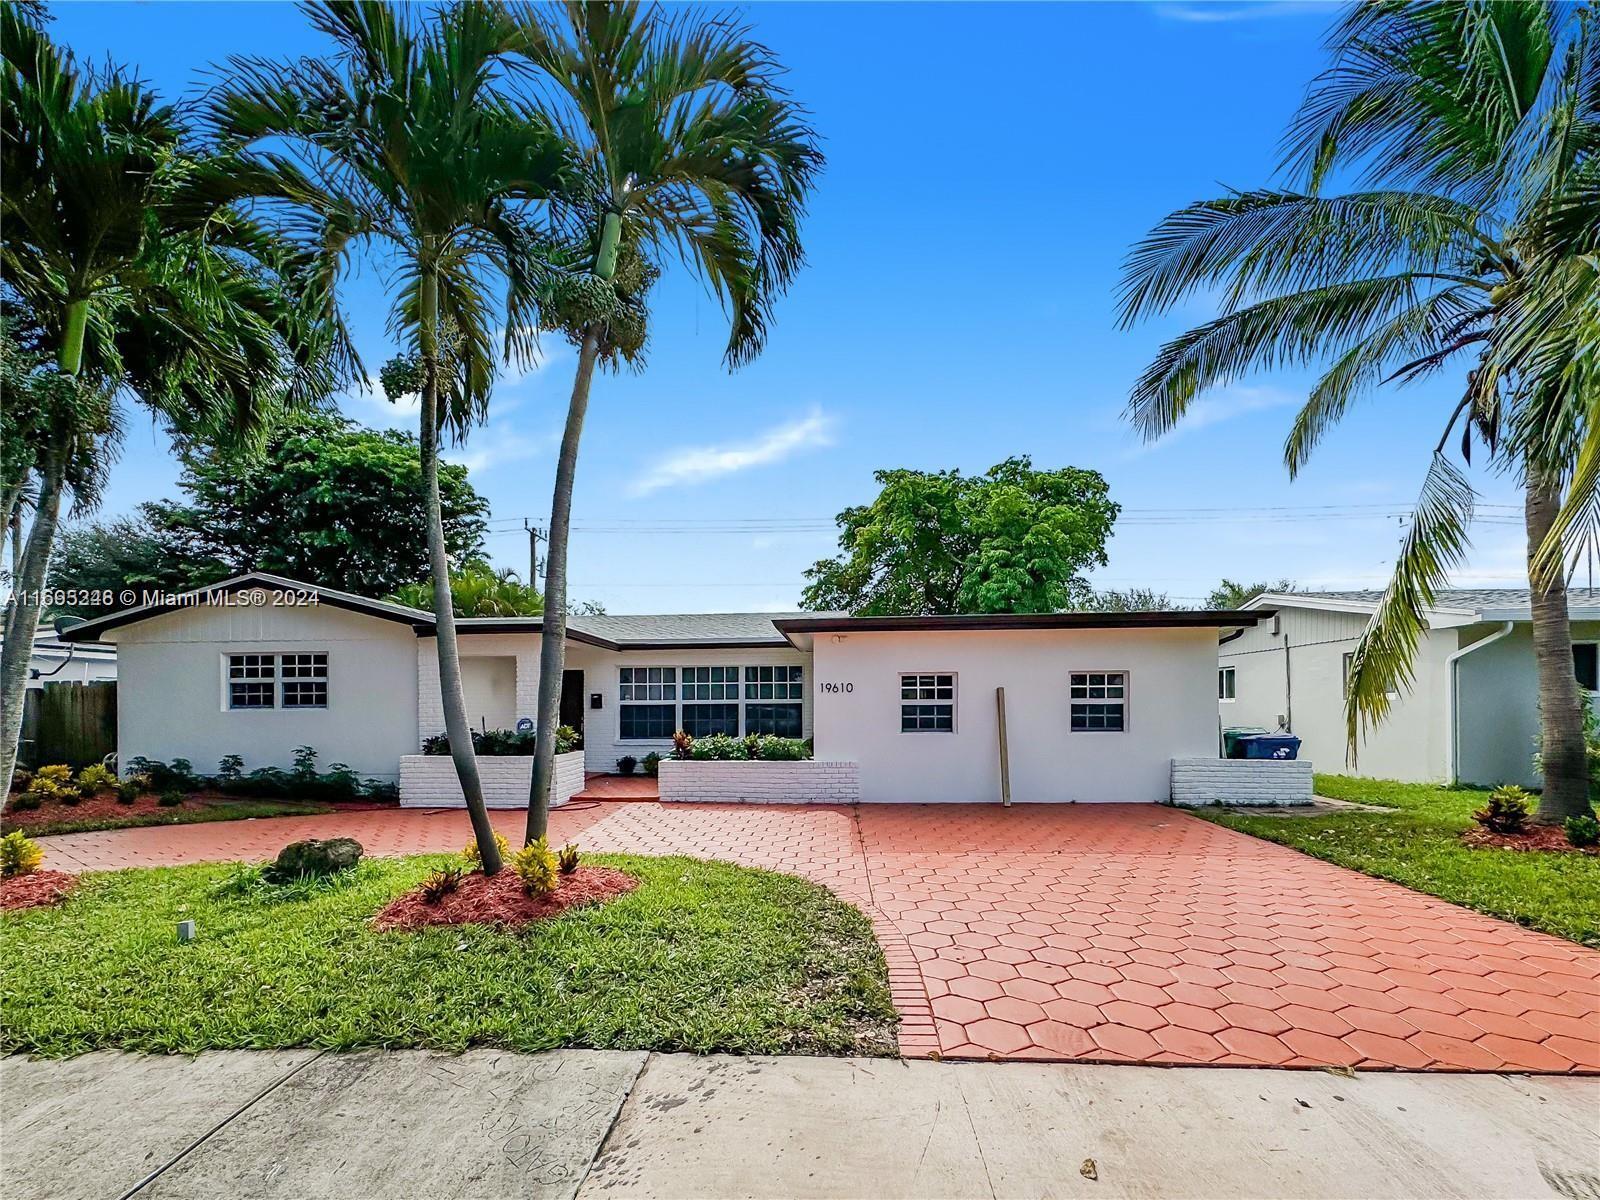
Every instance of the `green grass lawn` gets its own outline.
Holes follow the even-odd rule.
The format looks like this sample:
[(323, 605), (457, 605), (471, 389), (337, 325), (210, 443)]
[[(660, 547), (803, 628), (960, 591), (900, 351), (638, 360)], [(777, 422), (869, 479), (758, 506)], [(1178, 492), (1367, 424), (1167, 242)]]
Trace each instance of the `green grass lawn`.
[[(236, 866), (191, 866), (89, 874), (63, 906), (0, 915), (0, 1049), (62, 1056), (101, 1047), (184, 1053), (220, 1048), (415, 1046), (455, 1050), (482, 1043), (526, 1051), (571, 1047), (770, 1053), (893, 1054), (895, 1021), (884, 960), (865, 915), (819, 886), (791, 876), (685, 858), (594, 856), (584, 861), (628, 870), (642, 885), (626, 896), (515, 932), (474, 925), (379, 934), (367, 920), (448, 857), (364, 860), (339, 887), (273, 889)], [(174, 925), (187, 917), (197, 921), (198, 940), (179, 946)]]
[(1457, 837), (1472, 824), (1470, 813), (1484, 803), (1486, 791), (1318, 774), (1316, 793), (1332, 798), (1384, 806), (1393, 810), (1380, 813), (1342, 813), (1316, 817), (1244, 815), (1203, 808), (1193, 811), (1207, 819), (1516, 923), (1589, 945), (1600, 945), (1600, 858), (1573, 853), (1536, 853), (1466, 847)]
[(0, 821), (0, 834), (21, 828), (29, 837), (134, 827), (196, 823), (266, 817), (324, 814), (333, 811), (329, 806), (313, 802), (251, 799), (229, 800), (211, 802), (200, 808), (172, 808), (103, 815), (76, 815), (72, 808), (53, 804), (47, 819), (18, 822), (9, 809)]

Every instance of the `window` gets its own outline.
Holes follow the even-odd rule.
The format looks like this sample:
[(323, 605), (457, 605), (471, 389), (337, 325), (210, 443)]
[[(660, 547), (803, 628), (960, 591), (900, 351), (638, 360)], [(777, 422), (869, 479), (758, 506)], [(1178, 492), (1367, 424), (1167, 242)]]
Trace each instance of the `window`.
[(677, 729), (677, 667), (625, 667), (620, 669), (619, 714), (619, 737), (625, 740), (670, 739)]
[(802, 700), (803, 668), (798, 666), (756, 667), (745, 667), (745, 700)]
[(953, 674), (901, 674), (901, 732), (954, 732), (954, 716), (955, 678)]
[(802, 736), (802, 705), (798, 703), (747, 703), (745, 707), (745, 729), (747, 734), (770, 735), (788, 738), (798, 738)]
[(625, 740), (638, 739), (670, 739), (676, 730), (676, 706), (672, 704), (656, 705), (629, 704), (620, 706), (620, 737)]
[(276, 694), (276, 656), (271, 654), (252, 654), (229, 654), (228, 659), (228, 701), (230, 709), (269, 709), (275, 707)]
[(802, 737), (803, 668), (799, 666), (749, 666), (744, 669), (745, 733), (793, 738)]
[(1232, 666), (1218, 668), (1218, 697), (1220, 701), (1232, 701), (1236, 699), (1236, 668)]
[(1595, 643), (1574, 643), (1572, 648), (1575, 670), (1579, 686), (1591, 692), (1600, 691), (1600, 647)]
[(691, 736), (696, 738), (717, 734), (724, 734), (735, 737), (739, 736), (739, 707), (738, 703), (724, 704), (686, 704), (682, 706), (682, 729)]
[(681, 696), (684, 701), (737, 701), (739, 694), (739, 668), (718, 666), (720, 667), (683, 667), (682, 672), (682, 689)]
[(1075, 732), (1120, 732), (1126, 729), (1126, 674), (1122, 672), (1075, 672), (1070, 674), (1070, 729)]
[(283, 654), (280, 658), (280, 672), (282, 680), (282, 707), (287, 708), (326, 708), (328, 704), (327, 652)]
[(676, 667), (620, 668), (620, 701), (626, 703), (633, 701), (676, 700)]

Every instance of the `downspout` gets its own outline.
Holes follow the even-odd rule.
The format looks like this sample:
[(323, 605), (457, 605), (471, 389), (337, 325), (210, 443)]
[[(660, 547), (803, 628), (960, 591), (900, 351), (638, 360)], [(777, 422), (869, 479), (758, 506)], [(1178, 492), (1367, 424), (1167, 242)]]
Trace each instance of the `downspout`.
[(1451, 654), (1447, 660), (1449, 675), (1448, 699), (1449, 709), (1447, 724), (1449, 743), (1448, 763), (1451, 784), (1459, 783), (1459, 704), (1458, 661), (1467, 655), (1500, 640), (1513, 632), (1514, 622), (1505, 620), (1497, 631)]

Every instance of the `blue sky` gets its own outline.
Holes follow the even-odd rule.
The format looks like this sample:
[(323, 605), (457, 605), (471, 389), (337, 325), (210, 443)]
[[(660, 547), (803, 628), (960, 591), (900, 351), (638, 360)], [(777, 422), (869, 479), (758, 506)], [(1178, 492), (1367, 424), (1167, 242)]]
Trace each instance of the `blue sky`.
[[(1336, 10), (1321, 4), (757, 4), (746, 16), (791, 69), (790, 84), (824, 136), (829, 161), (804, 231), (810, 263), (780, 307), (770, 346), (756, 363), (730, 376), (719, 360), (725, 332), (718, 306), (688, 274), (672, 271), (657, 291), (649, 365), (643, 373), (597, 378), (579, 468), (571, 568), (574, 594), (621, 612), (779, 609), (797, 606), (804, 568), (834, 549), (833, 514), (873, 496), (872, 471), (892, 466), (979, 471), (1012, 454), (1102, 471), (1125, 511), (1095, 582), (1106, 587), (1146, 586), (1192, 602), (1220, 578), (1290, 577), (1308, 586), (1381, 586), (1455, 381), (1383, 393), (1347, 418), (1292, 485), (1281, 466), (1280, 444), (1308, 379), (1289, 372), (1247, 380), (1203, 399), (1180, 430), (1155, 446), (1141, 445), (1120, 417), (1130, 384), (1164, 338), (1212, 314), (1203, 303), (1127, 333), (1116, 329), (1113, 294), (1125, 250), (1168, 211), (1221, 190), (1269, 183), (1280, 132), (1324, 58), (1321, 39)], [(236, 53), (315, 54), (321, 42), (290, 4), (58, 4), (53, 34), (82, 53), (127, 62), (170, 97), (194, 93), (208, 66)], [(545, 517), (573, 358), (557, 339), (545, 339), (546, 362), (499, 385), (490, 422), (454, 453), (493, 506), (492, 558), (526, 572), (524, 519)], [(1511, 585), (1522, 580), (1521, 539), (1509, 482), (1479, 473), (1486, 504), (1462, 584)], [(135, 417), (106, 499), (107, 512), (174, 492), (175, 469), (161, 434)], [(367, 270), (346, 291), (362, 351), (372, 371), (387, 357), (382, 276)], [(415, 425), (376, 395), (345, 397), (342, 409), (364, 423)]]

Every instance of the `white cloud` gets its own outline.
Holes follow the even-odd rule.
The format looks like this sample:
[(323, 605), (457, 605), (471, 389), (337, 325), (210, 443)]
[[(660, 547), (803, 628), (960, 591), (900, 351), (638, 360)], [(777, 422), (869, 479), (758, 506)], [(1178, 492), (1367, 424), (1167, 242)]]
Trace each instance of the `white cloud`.
[(832, 444), (834, 418), (814, 408), (806, 417), (773, 428), (747, 441), (716, 446), (690, 447), (670, 452), (630, 488), (631, 495), (642, 496), (678, 484), (704, 482), (756, 467), (775, 464), (802, 452)]
[(1172, 429), (1156, 441), (1139, 444), (1128, 451), (1125, 457), (1133, 458), (1170, 444), (1201, 430), (1255, 413), (1289, 407), (1301, 403), (1301, 397), (1273, 386), (1232, 385), (1207, 391), (1190, 404), (1183, 416)]
[(466, 444), (446, 447), (441, 452), (441, 457), (447, 461), (464, 466), (471, 472), (479, 472), (508, 463), (521, 461), (539, 456), (557, 441), (553, 435), (538, 437), (527, 435), (499, 421), (470, 431)]
[(1250, 21), (1280, 17), (1320, 15), (1336, 10), (1337, 5), (1309, 0), (1251, 0), (1245, 3), (1202, 2), (1198, 3), (1157, 3), (1152, 6), (1157, 15), (1166, 19), (1188, 23), (1224, 23)]

